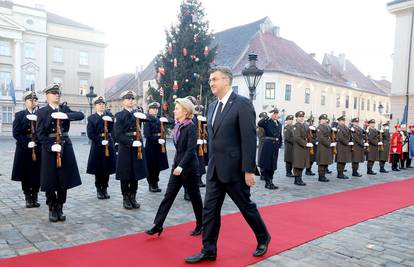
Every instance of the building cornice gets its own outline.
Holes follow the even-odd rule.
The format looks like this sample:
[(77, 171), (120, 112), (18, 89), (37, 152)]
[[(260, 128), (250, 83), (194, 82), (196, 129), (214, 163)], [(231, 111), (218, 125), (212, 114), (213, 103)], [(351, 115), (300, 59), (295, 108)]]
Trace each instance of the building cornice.
[(407, 1), (399, 2), (395, 3), (391, 2), (392, 3), (387, 4), (387, 8), (390, 13), (395, 13), (403, 11), (414, 8), (414, 0), (411, 0)]

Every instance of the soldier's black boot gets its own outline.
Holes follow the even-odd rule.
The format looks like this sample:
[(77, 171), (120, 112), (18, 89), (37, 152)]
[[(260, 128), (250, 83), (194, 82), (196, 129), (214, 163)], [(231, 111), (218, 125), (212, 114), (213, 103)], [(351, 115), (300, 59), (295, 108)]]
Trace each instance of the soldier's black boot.
[(52, 222), (56, 222), (58, 221), (58, 217), (56, 207), (54, 203), (50, 203), (52, 204), (49, 204), (49, 221)]
[(185, 191), (184, 194), (184, 200), (189, 201), (190, 201), (190, 197), (187, 191)]
[(40, 207), (40, 203), (38, 201), (38, 193), (36, 192), (31, 194), (32, 203), (33, 207), (37, 207), (36, 208)]
[(271, 190), (275, 190), (279, 188), (273, 184), (272, 180), (266, 180), (265, 188)]
[(132, 208), (136, 209), (140, 208), (140, 204), (138, 202), (137, 204), (136, 197), (136, 193), (130, 193), (130, 202), (132, 206)]
[(344, 175), (343, 171), (338, 171), (337, 178), (340, 179), (349, 179), (349, 177), (345, 175)]
[(352, 176), (357, 177), (362, 177), (362, 176), (357, 170), (353, 170), (352, 175)]
[(305, 174), (306, 175), (310, 176), (314, 176), (316, 174), (312, 172), (311, 168), (307, 168)]
[(294, 175), (292, 173), (292, 168), (290, 163), (286, 163), (286, 177), (294, 177)]
[(30, 194), (25, 194), (26, 208), (31, 208), (35, 207), (33, 205), (32, 199)]
[(110, 196), (107, 192), (107, 188), (105, 187), (106, 188), (102, 188), (102, 192), (105, 198), (106, 199), (110, 199)]
[(101, 188), (98, 187), (97, 190), (97, 198), (100, 199), (105, 199), (105, 196)]
[(150, 184), (149, 187), (149, 191), (153, 193), (157, 193), (163, 191), (158, 187), (158, 183), (156, 181), (154, 184)]
[(373, 171), (371, 167), (369, 168), (368, 169), (367, 174), (371, 175), (375, 175), (378, 173), (374, 172)]
[(331, 174), (333, 172), (331, 171), (327, 168), (326, 167), (326, 172), (327, 174)]
[(57, 216), (59, 221), (65, 221), (66, 219), (66, 217), (63, 212), (63, 204), (57, 204), (56, 206), (56, 210)]
[(130, 200), (129, 196), (127, 194), (123, 194), (123, 206), (124, 208), (129, 210), (132, 209), (133, 209), (133, 207)]
[(388, 172), (384, 167), (380, 167), (380, 173), (388, 173)]
[(299, 176), (295, 176), (295, 180), (294, 184), (300, 186), (306, 186), (306, 182), (305, 184), (302, 180), (302, 176), (301, 175)]
[(329, 182), (330, 180), (325, 177), (327, 176), (319, 174), (319, 176), (318, 181), (321, 182)]

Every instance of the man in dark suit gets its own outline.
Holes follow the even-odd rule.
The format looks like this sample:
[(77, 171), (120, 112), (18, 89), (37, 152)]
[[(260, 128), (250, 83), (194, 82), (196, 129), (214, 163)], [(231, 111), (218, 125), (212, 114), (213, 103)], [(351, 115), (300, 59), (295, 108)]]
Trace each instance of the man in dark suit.
[(220, 210), (227, 193), (238, 207), (255, 234), (258, 244), (253, 256), (258, 257), (266, 253), (271, 238), (254, 202), (250, 201), (250, 187), (255, 186), (255, 166), (256, 138), (255, 112), (251, 102), (247, 99), (232, 92), (231, 87), (233, 77), (230, 69), (223, 67), (216, 67), (210, 70), (209, 82), (212, 92), (218, 99), (209, 105), (207, 119), (209, 154), (209, 160), (206, 178), (207, 182), (205, 201), (203, 212), (203, 248), (200, 253), (185, 259), (186, 263), (196, 263), (204, 261), (215, 261), (217, 253), (217, 243), (220, 227)]

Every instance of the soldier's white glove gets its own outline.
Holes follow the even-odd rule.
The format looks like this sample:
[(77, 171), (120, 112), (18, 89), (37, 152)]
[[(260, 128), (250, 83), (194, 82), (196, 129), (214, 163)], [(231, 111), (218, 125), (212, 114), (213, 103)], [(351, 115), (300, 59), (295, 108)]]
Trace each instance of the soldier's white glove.
[(369, 143), (364, 143), (364, 147), (368, 147), (369, 145)]
[(34, 114), (29, 114), (25, 116), (27, 117), (26, 118), (31, 121), (37, 121), (37, 116)]
[(319, 143), (320, 142), (316, 142), (315, 145), (317, 146)]
[(330, 147), (336, 147), (337, 143), (336, 145), (336, 142), (334, 142), (330, 144)]
[(52, 118), (55, 119), (59, 119), (64, 120), (68, 119), (68, 117), (66, 113), (60, 112), (53, 112), (51, 115)]
[(352, 146), (353, 144), (354, 146), (354, 142), (349, 142), (348, 145)]
[(104, 147), (105, 146), (109, 143), (108, 140), (102, 140), (101, 143)]
[(207, 140), (205, 139), (203, 140), (204, 144), (207, 144)]
[(384, 130), (382, 129), (378, 132), (383, 133), (384, 133)]
[(307, 142), (306, 147), (311, 148), (313, 147), (313, 144), (312, 143), (308, 143)]
[(337, 132), (337, 128), (336, 127), (332, 127), (332, 131)]
[(104, 115), (106, 116), (102, 116), (102, 118), (105, 122), (106, 121), (112, 122), (113, 120), (110, 116)]
[(161, 121), (159, 122), (168, 123), (168, 119), (164, 117), (162, 117), (159, 119)]
[(383, 142), (378, 142), (379, 147), (381, 145), (383, 145)]
[(397, 148), (393, 148), (393, 153), (396, 153), (397, 152)]
[(62, 147), (61, 146), (60, 144), (54, 144), (53, 146), (52, 144), (51, 150), (54, 152), (61, 152)]
[(135, 140), (135, 142), (134, 140), (132, 146), (135, 147), (141, 147), (142, 145), (143, 144), (139, 141)]
[(36, 146), (36, 143), (34, 141), (30, 141), (28, 144), (28, 148), (32, 148)]
[(197, 141), (197, 145), (201, 145), (205, 143), (204, 142), (202, 139), (198, 139)]
[(197, 120), (202, 121), (206, 121), (206, 117), (199, 115), (197, 116)]
[(309, 125), (309, 130), (310, 128), (313, 132), (314, 131), (317, 129), (315, 127), (311, 125), (310, 127)]
[(165, 139), (158, 139), (158, 143), (161, 145), (165, 144)]
[(134, 115), (136, 118), (141, 119), (146, 119), (147, 117), (144, 113), (140, 112), (135, 112)]
[(352, 127), (349, 129), (353, 132), (355, 132), (355, 128), (353, 127)]

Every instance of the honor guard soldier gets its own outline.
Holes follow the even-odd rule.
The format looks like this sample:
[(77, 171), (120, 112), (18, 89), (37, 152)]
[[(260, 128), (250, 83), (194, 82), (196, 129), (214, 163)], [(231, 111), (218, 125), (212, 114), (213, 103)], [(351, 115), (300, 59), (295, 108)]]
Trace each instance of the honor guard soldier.
[(371, 175), (375, 175), (376, 174), (372, 169), (375, 162), (375, 161), (379, 161), (379, 150), (378, 152), (379, 146), (383, 146), (383, 143), (379, 141), (379, 133), (375, 128), (375, 121), (376, 120), (372, 119), (368, 121), (368, 127), (367, 132), (368, 130), (368, 136), (369, 150), (367, 153), (367, 174)]
[(411, 160), (409, 156), (409, 136), (405, 124), (401, 124), (400, 134), (402, 139), (402, 156), (400, 159), (400, 167), (401, 169), (405, 169), (408, 165), (411, 165)]
[(118, 156), (116, 166), (116, 179), (121, 181), (121, 190), (123, 197), (123, 207), (126, 209), (137, 209), (141, 206), (136, 202), (136, 195), (138, 187), (138, 181), (147, 177), (148, 175), (147, 167), (145, 157), (145, 152), (142, 144), (141, 127), (142, 122), (146, 120), (146, 115), (143, 113), (133, 109), (136, 93), (130, 90), (121, 93), (121, 95), (123, 110), (115, 114), (114, 129), (115, 138), (118, 143)]
[(95, 175), (95, 184), (97, 192), (97, 199), (109, 199), (110, 197), (107, 191), (109, 178), (111, 174), (114, 174), (116, 169), (116, 154), (114, 146), (114, 142), (112, 137), (113, 129), (113, 115), (105, 109), (106, 102), (104, 96), (97, 96), (93, 101), (95, 106), (96, 112), (88, 117), (87, 130), (87, 137), (91, 140), (91, 144), (86, 173)]
[(306, 169), (305, 174), (306, 175), (310, 176), (314, 176), (316, 174), (312, 172), (312, 166), (315, 161), (316, 161), (317, 147), (318, 141), (316, 135), (316, 128), (314, 125), (314, 118), (311, 113), (311, 115), (307, 121), (307, 131), (309, 131), (311, 135), (311, 138), (313, 146), (313, 152), (314, 153), (310, 154), (310, 164), (309, 168)]
[(327, 123), (328, 117), (325, 113), (319, 116), (319, 125), (316, 131), (316, 135), (318, 142), (318, 148), (316, 152), (316, 160), (318, 167), (318, 174), (319, 176), (318, 181), (323, 182), (329, 182), (325, 175), (326, 173), (327, 166), (333, 163), (333, 149), (336, 145), (336, 141), (331, 139), (331, 130)]
[(293, 119), (294, 119), (293, 115), (289, 115), (286, 117), (284, 131), (283, 135), (284, 139), (284, 158), (286, 169), (286, 176), (289, 177), (295, 177), (292, 173), (293, 163), (293, 147), (294, 143), (293, 136)]
[(390, 148), (390, 158), (392, 166), (392, 171), (400, 171), (399, 167), (398, 169), (398, 164), (402, 156), (402, 139), (400, 133), (399, 134), (400, 129), (400, 125), (396, 123), (395, 128), (397, 130), (395, 130), (391, 137)]
[(40, 151), (40, 146), (36, 136), (36, 125), (37, 117), (35, 114), (38, 99), (34, 91), (28, 91), (23, 94), (23, 99), (26, 109), (20, 111), (15, 114), (15, 119), (13, 122), (13, 136), (16, 140), (16, 147), (13, 165), (12, 176), (12, 181), (20, 181), (25, 198), (26, 204), (26, 208), (30, 208), (39, 207), (38, 199), (38, 195), (40, 184), (40, 164), (41, 160)]
[(342, 116), (337, 119), (338, 120), (336, 139), (337, 137), (337, 147), (336, 145), (337, 151), (336, 157), (337, 167), (337, 179), (348, 179), (349, 177), (344, 174), (345, 167), (346, 163), (352, 162), (352, 151), (354, 144), (351, 139), (351, 135), (350, 130), (345, 124), (345, 116)]
[(260, 157), (259, 164), (258, 164), (261, 169), (261, 173), (265, 179), (265, 188), (272, 190), (279, 188), (273, 184), (273, 177), (274, 173), (277, 168), (277, 164), (279, 149), (282, 144), (282, 124), (278, 121), (279, 117), (279, 112), (277, 108), (276, 108), (268, 112), (271, 114), (271, 117), (264, 117), (258, 122), (258, 126), (263, 128), (265, 134), (263, 146)]
[(61, 221), (65, 221), (66, 217), (63, 213), (63, 205), (66, 201), (67, 193), (68, 189), (81, 185), (81, 180), (71, 140), (68, 134), (70, 127), (70, 122), (82, 120), (85, 115), (81, 112), (76, 112), (71, 110), (65, 103), (60, 104), (61, 91), (60, 84), (53, 84), (44, 89), (48, 105), (38, 110), (37, 115), (37, 135), (42, 146), (41, 153), (41, 172), (40, 176), (41, 190), (46, 192), (46, 203), (49, 207), (49, 221), (54, 222)]
[(203, 176), (206, 172), (205, 163), (205, 157), (208, 157), (207, 150), (207, 143), (205, 131), (206, 131), (206, 127), (205, 127), (207, 122), (206, 117), (202, 116), (204, 107), (201, 105), (195, 105), (195, 113), (193, 117), (193, 122), (197, 127), (197, 148), (198, 168), (198, 172), (196, 172), (196, 173), (198, 177), (198, 183), (199, 187), (203, 187), (207, 186), (203, 183), (202, 179), (202, 174)]
[(366, 147), (364, 139), (364, 131), (359, 125), (359, 118), (353, 118), (351, 121), (351, 129), (350, 127), (352, 138), (354, 144), (352, 152), (352, 176), (357, 177), (361, 177), (362, 175), (358, 172), (359, 166), (359, 164), (364, 162), (365, 160), (365, 152), (364, 148)]
[(380, 141), (384, 144), (381, 146), (379, 146), (379, 151), (380, 171), (382, 173), (388, 173), (388, 172), (385, 168), (385, 163), (389, 160), (390, 146), (390, 140), (391, 138), (389, 128), (389, 122), (385, 122), (382, 126), (382, 128), (379, 132), (379, 137)]
[(161, 192), (161, 190), (158, 185), (160, 172), (169, 168), (167, 156), (165, 133), (165, 127), (168, 121), (165, 117), (159, 117), (158, 113), (160, 106), (159, 102), (151, 102), (148, 107), (147, 121), (144, 125), (144, 135), (146, 140), (145, 147), (146, 161), (147, 165), (148, 175), (147, 179), (149, 186), (149, 191), (154, 193)]
[(295, 115), (297, 121), (293, 128), (293, 138), (294, 142), (293, 147), (293, 164), (295, 181), (294, 182), (295, 185), (304, 186), (307, 184), (302, 181), (302, 175), (303, 169), (310, 167), (310, 152), (313, 147), (312, 141), (307, 139), (307, 132), (304, 124), (304, 120), (305, 112), (301, 111), (297, 111)]

